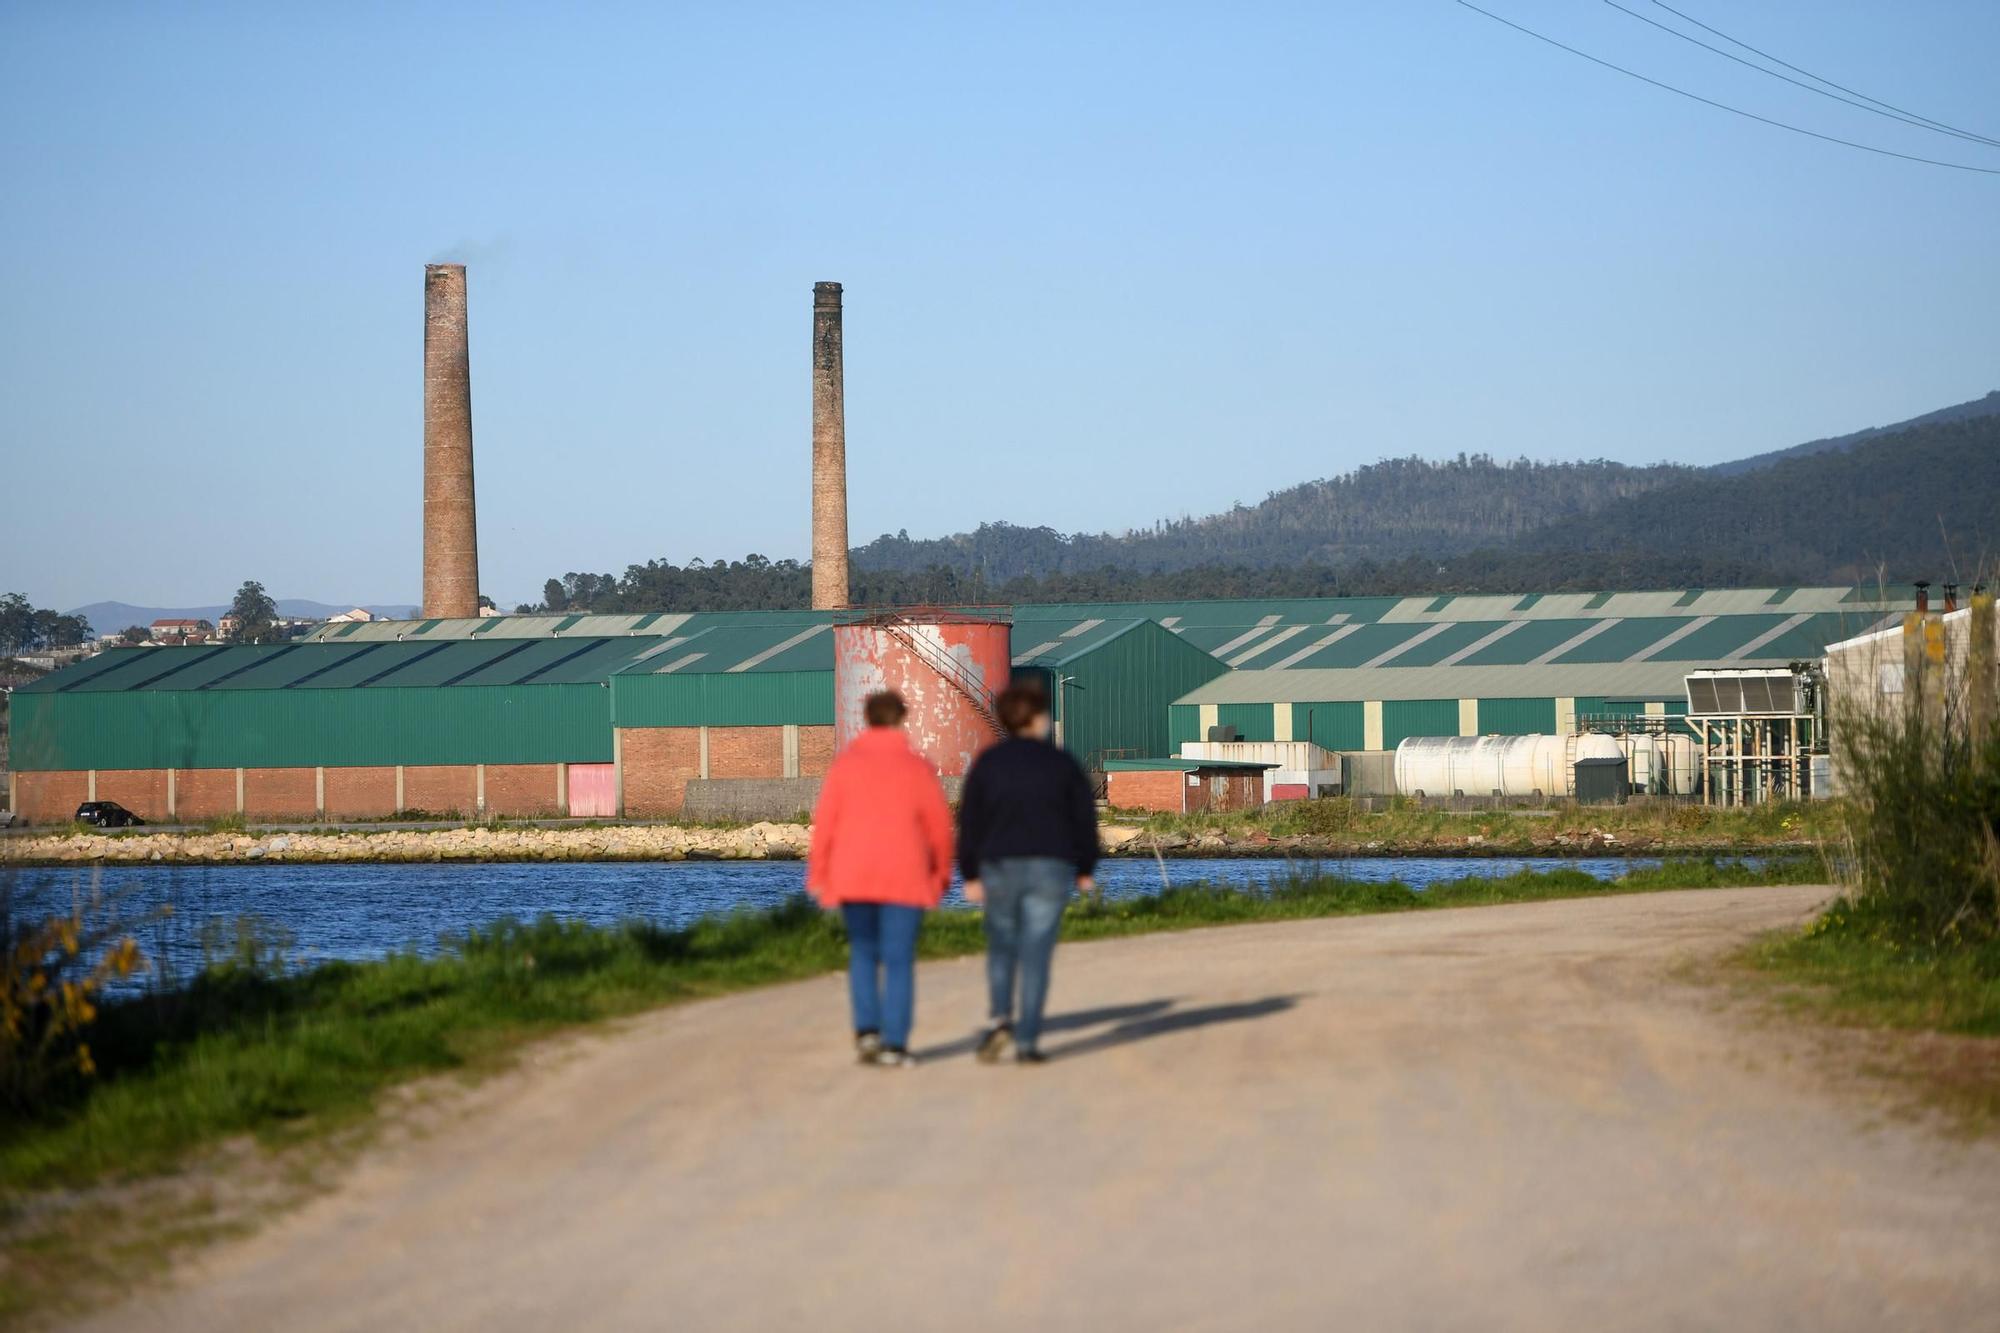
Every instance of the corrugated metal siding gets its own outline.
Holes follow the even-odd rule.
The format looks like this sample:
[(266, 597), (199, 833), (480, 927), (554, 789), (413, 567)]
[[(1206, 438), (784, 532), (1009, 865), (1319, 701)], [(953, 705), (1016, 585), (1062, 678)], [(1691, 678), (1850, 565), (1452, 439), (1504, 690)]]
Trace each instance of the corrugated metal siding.
[(686, 726), (834, 725), (834, 674), (830, 671), (774, 672), (747, 672), (626, 673), (613, 678), (610, 688), (612, 724), (621, 727)]
[(1271, 741), (1275, 739), (1274, 705), (1265, 703), (1238, 703), (1220, 705), (1217, 710), (1217, 725), (1236, 727), (1240, 740), (1251, 741)]
[[(1479, 734), (1522, 735), (1552, 734), (1556, 731), (1557, 711), (1555, 698), (1533, 698), (1478, 699), (1478, 727)], [(1453, 731), (1436, 734), (1457, 734)], [(1579, 700), (1579, 712), (1583, 710)]]
[(1175, 704), (1170, 706), (1169, 727), (1169, 755), (1178, 755), (1182, 744), (1201, 740), (1199, 718), (1200, 710), (1198, 705)]
[(603, 762), (611, 760), (610, 691), (598, 684), (441, 689), (380, 687), (363, 690), (144, 691), (14, 697), (16, 769), (204, 768), (570, 762)]
[(1365, 749), (1365, 703), (1358, 701), (1292, 703), (1292, 736), (1298, 740), (1309, 740), (1331, 751)]
[(1392, 750), (1404, 739), (1410, 736), (1456, 736), (1459, 730), (1458, 703), (1456, 699), (1435, 700), (1391, 700), (1383, 702), (1383, 726), (1382, 749)]
[(1154, 623), (1141, 621), (1062, 663), (1061, 674), (1075, 683), (1063, 690), (1064, 747), (1085, 764), (1099, 762), (1107, 753), (1149, 757), (1170, 756), (1178, 751), (1169, 716), (1174, 699), (1226, 672), (1223, 663)]

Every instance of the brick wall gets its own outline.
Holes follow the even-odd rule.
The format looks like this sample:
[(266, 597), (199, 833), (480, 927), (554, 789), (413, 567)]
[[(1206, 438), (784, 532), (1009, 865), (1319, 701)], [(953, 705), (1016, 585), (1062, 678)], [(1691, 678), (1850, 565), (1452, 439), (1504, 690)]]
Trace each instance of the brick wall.
[(19, 807), (14, 813), (28, 823), (63, 823), (73, 818), (77, 807), (88, 798), (88, 781), (86, 773), (81, 771), (36, 771), (14, 773), (14, 785)]
[(709, 777), (716, 779), (745, 778), (776, 778), (784, 776), (784, 729), (780, 726), (756, 726), (752, 727), (710, 727), (709, 732)]
[(198, 822), (206, 819), (230, 815), (236, 811), (236, 770), (230, 768), (181, 770), (176, 773), (176, 796), (177, 818), (184, 822)]
[(698, 728), (625, 728), (618, 732), (623, 772), (624, 813), (631, 817), (658, 817), (678, 814), (682, 810), (687, 782), (699, 777), (700, 742)]
[(477, 780), (474, 767), (467, 765), (409, 766), (404, 769), (404, 808), (434, 813), (456, 813), (469, 818), (476, 814)]
[(800, 777), (820, 777), (825, 775), (835, 753), (835, 729), (831, 726), (803, 726), (799, 728), (798, 752)]
[(331, 767), (324, 770), (326, 816), (330, 821), (387, 817), (396, 811), (396, 773), (393, 767)]
[(486, 810), (490, 813), (525, 816), (556, 816), (564, 813), (558, 802), (557, 768), (554, 764), (524, 765), (487, 765), (485, 771)]
[(96, 796), (98, 800), (113, 801), (152, 823), (168, 820), (167, 799), (167, 771), (159, 769), (143, 770), (98, 770)]
[(309, 820), (317, 818), (318, 806), (315, 769), (308, 768), (249, 768), (244, 771), (244, 810), (246, 819), (252, 821), (278, 821)]
[(1107, 774), (1107, 799), (1114, 808), (1179, 813), (1183, 810), (1184, 793), (1192, 794), (1193, 789), (1187, 787), (1187, 774), (1177, 770), (1155, 771), (1114, 771)]

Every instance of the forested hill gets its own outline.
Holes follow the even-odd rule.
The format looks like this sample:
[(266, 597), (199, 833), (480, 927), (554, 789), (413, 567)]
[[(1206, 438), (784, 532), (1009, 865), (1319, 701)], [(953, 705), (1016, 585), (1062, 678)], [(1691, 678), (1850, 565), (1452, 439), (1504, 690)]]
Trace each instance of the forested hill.
[[(854, 596), (857, 604), (1127, 600), (1184, 597), (1357, 595), (1744, 586), (1992, 577), (2000, 557), (2000, 414), (1957, 416), (1871, 438), (1845, 449), (1802, 454), (1741, 475), (1672, 467), (1630, 468), (1614, 463), (1502, 465), (1477, 456), (1434, 465), (1399, 459), (1273, 495), (1262, 504), (1125, 536), (1074, 536), (992, 523), (963, 536), (929, 540), (885, 537), (855, 551)], [(623, 611), (785, 608), (807, 603), (809, 577), (803, 565), (753, 556), (734, 562), (633, 565), (623, 575), (576, 573), (549, 581), (541, 605), (549, 609)]]
[(1994, 390), (1980, 398), (1935, 411), (1895, 424), (1870, 428), (1840, 436), (1811, 441), (1787, 448), (1715, 465), (1707, 470), (1718, 475), (1733, 475), (1767, 467), (1784, 460), (1814, 454), (1847, 450), (1861, 443), (1884, 435), (1898, 433), (1919, 427), (2000, 415), (2000, 390)]
[(1991, 571), (2000, 551), (2000, 416), (1986, 415), (1921, 426), (1874, 438), (1846, 450), (1793, 457), (1746, 474), (1691, 476), (1638, 499), (1614, 501), (1587, 517), (1533, 533), (1508, 547), (1509, 554), (1574, 557), (1640, 551), (1723, 557), (1769, 572), (1776, 582), (1864, 582), (1883, 572), (1896, 581), (1917, 577), (1970, 579), (1976, 569)]
[(1165, 572), (1223, 565), (1268, 568), (1306, 564), (1336, 567), (1362, 560), (1395, 560), (1414, 555), (1440, 557), (1500, 546), (1550, 523), (1559, 523), (1697, 475), (1694, 469), (1668, 465), (1637, 467), (1603, 460), (1571, 463), (1499, 462), (1485, 455), (1461, 455), (1453, 460), (1392, 459), (1274, 493), (1260, 503), (1209, 516), (1171, 520), (1128, 534), (1069, 534), (992, 522), (971, 533), (926, 539), (900, 534), (878, 538), (853, 552), (856, 567), (879, 573), (917, 573), (942, 567), (992, 583), (1113, 568)]

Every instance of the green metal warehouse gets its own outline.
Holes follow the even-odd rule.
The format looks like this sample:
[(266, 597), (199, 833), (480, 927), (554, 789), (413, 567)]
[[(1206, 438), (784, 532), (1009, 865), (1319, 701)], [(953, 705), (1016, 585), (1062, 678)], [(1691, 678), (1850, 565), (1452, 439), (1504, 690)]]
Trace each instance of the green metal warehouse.
[[(200, 818), (222, 813), (377, 818), (402, 810), (652, 816), (681, 812), (691, 783), (739, 778), (809, 782), (830, 762), (833, 746), (833, 615), (802, 612), (519, 616), (327, 625), (306, 642), (270, 647), (153, 648), (107, 651), (14, 693), (11, 807), (33, 821), (64, 819), (85, 799), (115, 799), (149, 818)], [(1013, 607), (1013, 667), (1047, 683), (1067, 748), (1093, 767), (1118, 758), (1169, 756), (1219, 724), (1248, 739), (1310, 739), (1333, 751), (1389, 750), (1402, 736), (1561, 731), (1598, 712), (1680, 710), (1683, 674), (1696, 666), (1782, 664), (1895, 620), (1908, 605), (1848, 588), (1766, 588), (1625, 593), (1202, 601)]]

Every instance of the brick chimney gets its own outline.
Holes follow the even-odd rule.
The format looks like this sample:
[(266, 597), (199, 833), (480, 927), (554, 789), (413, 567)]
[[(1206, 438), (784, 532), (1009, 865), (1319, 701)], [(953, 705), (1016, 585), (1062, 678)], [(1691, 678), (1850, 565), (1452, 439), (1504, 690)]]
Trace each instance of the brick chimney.
[(430, 264), (425, 271), (424, 404), (424, 478), (422, 612), (425, 617), (470, 618), (479, 616), (479, 598), (468, 345), (466, 270), (462, 264)]
[(850, 601), (845, 456), (842, 290), (838, 282), (817, 282), (814, 287), (812, 346), (812, 608), (835, 609), (846, 606)]

